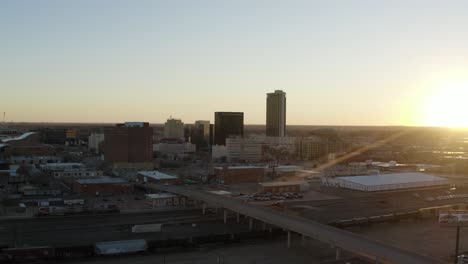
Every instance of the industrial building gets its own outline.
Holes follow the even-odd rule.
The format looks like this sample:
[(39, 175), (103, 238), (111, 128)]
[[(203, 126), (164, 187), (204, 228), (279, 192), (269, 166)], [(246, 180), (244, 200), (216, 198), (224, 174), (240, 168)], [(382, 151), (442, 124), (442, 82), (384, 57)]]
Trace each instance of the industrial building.
[(232, 184), (249, 183), (258, 183), (263, 181), (265, 172), (265, 167), (249, 166), (233, 166), (227, 167), (215, 167), (214, 170), (215, 177), (221, 182), (228, 185)]
[(120, 178), (116, 178), (103, 176), (103, 177), (92, 178), (80, 179), (75, 179), (73, 186), (73, 192), (91, 195), (114, 194), (127, 194), (133, 192), (133, 185), (128, 180)]
[(279, 165), (281, 166), (272, 167), (269, 171), (273, 172), (273, 169), (276, 176), (287, 177), (292, 176), (296, 176), (298, 171), (303, 170), (303, 167), (294, 165)]
[(260, 186), (261, 184), (260, 192), (280, 193), (285, 192), (304, 192), (308, 191), (310, 187), (308, 183), (305, 181), (287, 181), (285, 182), (275, 182), (261, 183)]
[(80, 169), (72, 169), (60, 171), (54, 171), (50, 173), (50, 174), (56, 178), (89, 178), (103, 176), (103, 171), (96, 170), (84, 168)]
[(332, 186), (368, 192), (414, 188), (429, 187), (445, 185), (449, 183), (447, 179), (421, 173), (399, 173), (397, 174), (388, 174), (370, 175), (358, 176), (340, 177), (332, 178), (326, 177), (322, 179), (322, 183), (328, 186)]
[(176, 176), (174, 176), (156, 171), (139, 171), (137, 177), (138, 182), (146, 183), (159, 184), (180, 184), (180, 178)]
[(176, 206), (185, 206), (187, 203), (187, 197), (169, 193), (161, 193), (159, 194), (146, 194), (146, 198), (150, 201), (153, 208), (155, 207)]

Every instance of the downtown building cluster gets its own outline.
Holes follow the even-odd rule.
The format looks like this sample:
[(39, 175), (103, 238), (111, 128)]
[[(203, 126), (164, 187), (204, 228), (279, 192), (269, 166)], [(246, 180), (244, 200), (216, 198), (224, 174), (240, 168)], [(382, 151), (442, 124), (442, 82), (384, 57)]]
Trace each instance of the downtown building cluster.
[[(131, 128), (126, 128), (130, 123), (126, 123), (110, 129), (106, 129), (104, 133), (97, 133), (90, 136), (88, 141), (90, 150), (103, 153), (107, 160), (119, 168), (136, 166), (146, 168), (151, 167), (151, 152), (173, 160), (184, 159), (198, 151), (208, 151), (211, 155), (212, 160), (236, 163), (248, 163), (266, 161), (309, 160), (328, 160), (345, 151), (347, 146), (344, 142), (315, 136), (301, 137), (287, 135), (286, 124), (286, 93), (281, 90), (276, 90), (271, 93), (267, 93), (266, 104), (266, 125), (264, 134), (254, 135), (245, 135), (244, 128), (244, 120), (245, 114), (241, 112), (225, 112), (219, 111), (214, 113), (214, 125), (206, 120), (198, 120), (191, 124), (186, 124), (180, 119), (171, 117), (165, 122), (162, 133), (158, 135), (146, 122), (138, 128), (135, 127), (138, 122), (134, 123)], [(139, 154), (131, 159), (127, 158), (132, 151)], [(127, 148), (135, 148), (139, 150), (132, 150)]]

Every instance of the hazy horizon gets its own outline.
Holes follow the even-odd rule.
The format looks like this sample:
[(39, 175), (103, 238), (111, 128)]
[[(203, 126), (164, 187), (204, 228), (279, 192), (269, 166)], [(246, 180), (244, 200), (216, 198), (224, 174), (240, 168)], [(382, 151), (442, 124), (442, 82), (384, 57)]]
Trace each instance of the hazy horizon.
[(468, 94), (468, 37), (466, 33), (468, 1), (287, 1), (181, 1), (98, 1), (17, 1), (0, 2), (0, 31), (3, 39), (0, 51), (0, 113), (6, 112), (6, 120), (15, 122), (110, 123), (137, 120), (163, 124), (170, 115), (186, 123), (192, 123), (196, 120), (213, 120), (214, 111), (239, 111), (245, 113), (245, 124), (265, 124), (266, 93), (283, 89), (287, 94), (287, 125), (345, 126), (441, 126), (468, 127), (464, 100)]

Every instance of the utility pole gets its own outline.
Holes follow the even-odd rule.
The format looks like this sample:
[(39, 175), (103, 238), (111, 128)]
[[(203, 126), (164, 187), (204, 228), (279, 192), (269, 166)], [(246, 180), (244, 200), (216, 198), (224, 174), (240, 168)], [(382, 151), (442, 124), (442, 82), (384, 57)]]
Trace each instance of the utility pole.
[(455, 262), (453, 263), (457, 264), (458, 263), (459, 247), (460, 231), (460, 226), (457, 226), (456, 229), (456, 238), (455, 255)]

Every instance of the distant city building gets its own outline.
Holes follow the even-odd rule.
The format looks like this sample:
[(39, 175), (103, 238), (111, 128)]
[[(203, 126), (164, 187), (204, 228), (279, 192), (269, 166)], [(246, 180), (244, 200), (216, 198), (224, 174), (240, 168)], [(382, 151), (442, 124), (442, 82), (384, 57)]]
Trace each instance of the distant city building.
[(102, 151), (101, 147), (102, 149), (104, 141), (105, 138), (104, 133), (93, 133), (89, 136), (88, 141), (88, 149), (93, 152), (98, 153), (99, 153)]
[(58, 145), (65, 145), (65, 144), (67, 140), (67, 129), (55, 128), (53, 129), (46, 129), (41, 131), (42, 137), (42, 141), (47, 144)]
[(298, 159), (303, 160), (321, 160), (328, 161), (329, 157), (333, 157), (336, 155), (328, 155), (335, 153), (341, 153), (346, 151), (346, 144), (339, 140), (330, 140), (321, 138), (319, 137), (313, 136), (311, 137), (303, 138), (299, 138), (296, 142), (296, 155)]
[(215, 112), (214, 137), (214, 145), (226, 145), (226, 138), (233, 136), (244, 136), (244, 113), (240, 112)]
[(184, 138), (184, 123), (179, 119), (169, 118), (166, 122), (164, 126), (164, 137), (167, 138)]
[(132, 168), (153, 169), (153, 163), (152, 150), (153, 144), (152, 140), (153, 130), (149, 125), (149, 123), (137, 122), (130, 122), (132, 123), (118, 124), (115, 127), (106, 129), (105, 132), (104, 151), (105, 161), (111, 163), (114, 168)]
[(78, 131), (75, 129), (67, 129), (66, 132), (66, 139), (67, 141), (72, 140), (76, 140), (78, 137)]
[(214, 124), (210, 124), (209, 135), (209, 145), (212, 146), (214, 145)]
[(153, 145), (153, 151), (156, 152), (164, 154), (177, 154), (192, 153), (196, 152), (196, 145), (190, 143), (184, 142), (175, 142), (171, 143), (167, 142), (162, 142)]
[(230, 162), (242, 161), (245, 162), (259, 162), (262, 158), (262, 142), (254, 138), (230, 137), (226, 139), (227, 156), (227, 160)]
[(191, 142), (192, 135), (193, 129), (193, 125), (191, 124), (188, 124), (184, 125), (184, 137), (183, 137), (185, 142)]
[(271, 159), (279, 161), (282, 160), (288, 160), (295, 159), (296, 155), (296, 143), (299, 139), (295, 137), (272, 137), (266, 136), (268, 137), (263, 138), (263, 158), (267, 160), (271, 160)]
[(275, 93), (267, 93), (266, 116), (266, 135), (274, 137), (284, 137), (286, 134), (286, 93), (280, 90), (275, 90)]
[(223, 145), (213, 145), (211, 150), (212, 154), (212, 159), (216, 160), (223, 159), (223, 158), (227, 159), (227, 155), (228, 155), (227, 151), (227, 147)]
[(303, 160), (316, 160), (322, 158), (328, 154), (328, 149), (326, 140), (324, 140), (318, 137), (306, 137), (308, 138), (303, 138), (299, 139), (296, 143), (297, 145), (296, 149), (297, 151), (297, 155), (298, 159)]
[(195, 144), (198, 148), (207, 148), (210, 143), (210, 121), (202, 121), (198, 120), (200, 121), (195, 121), (195, 123), (192, 128), (191, 135), (191, 143)]

